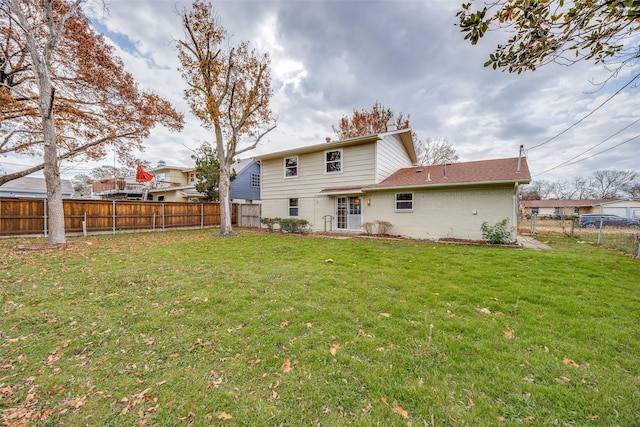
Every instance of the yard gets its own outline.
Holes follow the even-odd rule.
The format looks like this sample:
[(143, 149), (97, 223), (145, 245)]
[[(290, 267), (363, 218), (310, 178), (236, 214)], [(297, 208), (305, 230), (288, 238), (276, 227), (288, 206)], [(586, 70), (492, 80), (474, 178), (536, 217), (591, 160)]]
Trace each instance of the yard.
[(467, 246), (403, 240), (339, 239), (242, 231), (236, 238), (218, 238), (213, 229), (73, 238), (67, 248), (34, 251), (41, 240), (0, 239), (0, 419), (3, 425), (130, 426), (134, 425), (321, 426), (351, 425), (364, 426), (491, 426), (498, 425), (625, 426), (640, 425), (640, 261), (575, 239), (545, 238), (552, 251), (483, 246)]

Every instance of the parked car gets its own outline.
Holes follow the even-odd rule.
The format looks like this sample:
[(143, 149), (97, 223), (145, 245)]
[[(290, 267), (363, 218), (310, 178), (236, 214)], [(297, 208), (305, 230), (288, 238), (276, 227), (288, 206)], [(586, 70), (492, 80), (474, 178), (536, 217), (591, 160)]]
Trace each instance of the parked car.
[(579, 221), (581, 227), (593, 229), (599, 228), (602, 222), (602, 226), (627, 227), (635, 229), (640, 229), (640, 220), (624, 218), (616, 215), (608, 214), (585, 214), (580, 216)]

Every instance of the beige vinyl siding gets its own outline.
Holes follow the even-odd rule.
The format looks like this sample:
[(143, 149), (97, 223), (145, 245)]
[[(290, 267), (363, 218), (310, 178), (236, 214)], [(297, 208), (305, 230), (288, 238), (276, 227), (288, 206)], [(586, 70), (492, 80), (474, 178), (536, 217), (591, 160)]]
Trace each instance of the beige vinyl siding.
[(373, 184), (375, 178), (374, 163), (374, 144), (367, 144), (343, 148), (343, 156), (342, 173), (325, 174), (324, 151), (298, 155), (298, 177), (284, 178), (284, 158), (262, 160), (262, 200), (281, 199), (293, 197), (302, 198), (315, 197), (325, 188)]
[(376, 143), (376, 155), (377, 169), (376, 184), (382, 181), (400, 169), (413, 166), (413, 165), (400, 140), (396, 135), (387, 135), (381, 140)]
[[(505, 218), (509, 219), (511, 226), (516, 226), (517, 220), (515, 209), (514, 190), (512, 186), (501, 187), (461, 188), (446, 190), (403, 190), (365, 195), (364, 200), (371, 199), (371, 205), (365, 208), (363, 221), (367, 222), (377, 220), (389, 221), (392, 225), (391, 234), (421, 239), (435, 239), (447, 237), (475, 240), (482, 239), (481, 225), (486, 220), (491, 226)], [(413, 211), (401, 212), (395, 210), (395, 196), (397, 192), (413, 192)]]

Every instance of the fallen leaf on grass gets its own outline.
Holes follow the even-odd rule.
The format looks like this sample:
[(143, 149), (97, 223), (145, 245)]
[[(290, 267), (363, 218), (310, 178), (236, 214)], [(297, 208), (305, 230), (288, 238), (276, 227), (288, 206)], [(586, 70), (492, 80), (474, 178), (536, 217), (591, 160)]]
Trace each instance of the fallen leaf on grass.
[(389, 313), (382, 312), (377, 314), (381, 315), (380, 316), (389, 318), (390, 316), (391, 318), (391, 314)]
[(225, 412), (221, 412), (218, 416), (218, 419), (223, 420), (229, 420), (233, 419), (233, 417), (232, 415)]
[(281, 328), (285, 328), (285, 327), (289, 326), (290, 322), (289, 320), (286, 320), (282, 322), (281, 321), (280, 326)]
[(504, 330), (504, 334), (505, 338), (509, 339), (513, 339), (514, 337), (513, 331), (506, 329), (508, 330)]
[(571, 359), (564, 357), (563, 359), (563, 363), (566, 365), (575, 367), (576, 368), (580, 368), (580, 365), (576, 363), (576, 362)]
[(331, 355), (335, 356), (340, 348), (341, 348), (339, 343), (335, 343), (333, 344), (332, 344), (329, 351), (330, 351)]
[(361, 329), (359, 330), (358, 331), (358, 335), (359, 335), (366, 338), (372, 338), (372, 335), (370, 334), (365, 333), (365, 331)]
[(291, 364), (289, 360), (285, 361), (281, 367), (281, 370), (286, 373), (290, 372), (292, 368), (291, 369)]
[(567, 384), (571, 381), (569, 378), (562, 376), (555, 379), (555, 381), (559, 384)]
[(243, 325), (238, 325), (238, 326), (231, 328), (227, 329), (227, 332), (230, 333), (234, 331), (235, 331), (239, 330), (243, 328)]
[(381, 397), (381, 401), (386, 405), (388, 406), (388, 403), (386, 397)]
[(392, 406), (393, 411), (397, 413), (403, 417), (405, 419), (409, 418), (408, 417), (408, 413), (399, 405), (394, 403)]

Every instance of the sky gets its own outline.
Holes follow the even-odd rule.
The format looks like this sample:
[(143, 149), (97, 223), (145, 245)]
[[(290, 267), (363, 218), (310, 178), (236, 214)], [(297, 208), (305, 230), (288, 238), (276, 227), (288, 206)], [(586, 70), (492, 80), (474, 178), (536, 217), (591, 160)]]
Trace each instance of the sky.
[[(516, 157), (522, 144), (534, 180), (564, 180), (588, 176), (600, 169), (640, 170), (640, 120), (640, 98), (633, 83), (613, 97), (640, 69), (627, 68), (605, 86), (596, 85), (611, 74), (600, 66), (585, 62), (570, 66), (552, 64), (518, 75), (483, 67), (490, 53), (510, 36), (506, 32), (493, 32), (473, 47), (455, 25), (461, 1), (449, 0), (308, 0), (257, 1), (253, 0), (213, 1), (221, 23), (232, 36), (231, 45), (248, 40), (258, 51), (270, 53), (273, 96), (270, 103), (278, 125), (255, 150), (242, 156), (257, 155), (323, 143), (326, 137), (337, 138), (331, 127), (356, 110), (369, 109), (377, 102), (406, 117), (420, 140), (446, 139), (463, 161)], [(193, 167), (192, 150), (214, 137), (192, 116), (183, 97), (184, 83), (179, 73), (175, 41), (184, 37), (179, 14), (190, 2), (155, 0), (106, 0), (106, 10), (99, 1), (84, 5), (97, 30), (115, 45), (117, 53), (142, 89), (150, 90), (171, 101), (176, 109), (185, 115), (186, 125), (182, 133), (171, 133), (163, 128), (155, 128), (140, 156), (154, 166), (162, 160), (174, 166)], [(113, 165), (115, 159), (109, 158), (96, 164), (63, 164), (63, 177), (69, 178), (102, 164)], [(0, 167), (10, 172), (29, 161), (24, 159), (0, 158)]]

